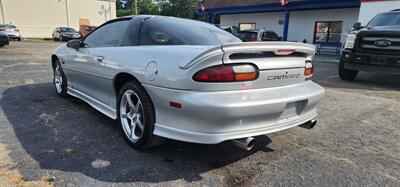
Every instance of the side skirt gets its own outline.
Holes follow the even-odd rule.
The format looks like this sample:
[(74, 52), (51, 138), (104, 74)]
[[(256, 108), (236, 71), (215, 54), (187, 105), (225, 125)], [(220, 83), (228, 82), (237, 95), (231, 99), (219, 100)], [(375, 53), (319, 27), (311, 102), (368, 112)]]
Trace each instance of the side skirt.
[(117, 113), (116, 109), (112, 108), (109, 106), (97, 100), (92, 97), (72, 88), (70, 88), (68, 87), (67, 93), (86, 102), (87, 103), (100, 112), (109, 117), (115, 120), (117, 119)]

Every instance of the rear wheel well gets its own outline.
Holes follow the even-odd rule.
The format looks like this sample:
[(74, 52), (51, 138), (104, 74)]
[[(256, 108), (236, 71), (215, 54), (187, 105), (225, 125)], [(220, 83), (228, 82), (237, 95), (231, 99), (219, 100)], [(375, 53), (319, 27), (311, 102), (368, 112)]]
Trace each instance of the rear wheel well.
[(127, 73), (121, 73), (117, 75), (114, 79), (114, 88), (117, 95), (118, 95), (118, 94), (120, 90), (123, 86), (126, 83), (130, 81), (140, 82), (132, 75)]
[(59, 60), (57, 56), (56, 55), (52, 55), (51, 57), (52, 67), (54, 69), (56, 61)]

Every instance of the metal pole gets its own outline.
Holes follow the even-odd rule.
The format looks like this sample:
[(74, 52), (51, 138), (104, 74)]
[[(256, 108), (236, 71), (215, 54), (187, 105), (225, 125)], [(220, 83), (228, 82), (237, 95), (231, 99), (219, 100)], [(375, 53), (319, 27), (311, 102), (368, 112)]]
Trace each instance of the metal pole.
[(109, 9), (110, 17), (110, 21), (112, 18), (112, 14), (111, 9), (112, 11), (111, 4), (111, 0), (109, 0)]
[(135, 15), (138, 15), (138, 4), (137, 0), (135, 0)]
[(288, 8), (286, 6), (285, 9), (285, 18), (284, 25), (283, 36), (283, 40), (286, 41), (287, 41), (288, 37), (289, 19), (290, 21), (290, 12)]
[(4, 7), (3, 2), (4, 1), (0, 0), (0, 9), (2, 17), (2, 23), (5, 24), (6, 24), (5, 17)]
[(207, 13), (207, 19), (210, 24), (214, 24), (214, 15), (211, 13)]
[(67, 27), (70, 27), (69, 16), (68, 4), (68, 0), (65, 0), (66, 12), (67, 23)]

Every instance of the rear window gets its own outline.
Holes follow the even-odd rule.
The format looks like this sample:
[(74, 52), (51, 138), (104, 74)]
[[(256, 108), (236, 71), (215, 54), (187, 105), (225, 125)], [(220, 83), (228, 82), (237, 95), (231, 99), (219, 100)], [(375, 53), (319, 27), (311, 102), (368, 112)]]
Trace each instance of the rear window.
[(18, 28), (16, 26), (12, 25), (0, 25), (0, 28)]
[(63, 32), (76, 32), (75, 29), (71, 28), (60, 28), (60, 31)]
[(255, 32), (241, 31), (243, 32), (239, 32), (238, 35), (242, 41), (246, 42), (249, 41), (257, 41), (258, 34), (259, 33)]
[(183, 19), (175, 18), (171, 18), (153, 17), (144, 22), (141, 29), (140, 36), (140, 45), (219, 45), (227, 43), (233, 43), (242, 42), (238, 38), (231, 34), (215, 26), (202, 22)]

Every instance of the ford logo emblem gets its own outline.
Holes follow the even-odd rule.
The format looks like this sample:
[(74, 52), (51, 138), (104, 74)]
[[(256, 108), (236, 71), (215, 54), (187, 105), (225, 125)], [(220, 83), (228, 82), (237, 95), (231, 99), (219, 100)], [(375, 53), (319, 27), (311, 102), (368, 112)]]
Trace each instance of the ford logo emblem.
[(388, 47), (392, 45), (391, 41), (387, 40), (378, 40), (374, 42), (375, 46), (380, 47)]

